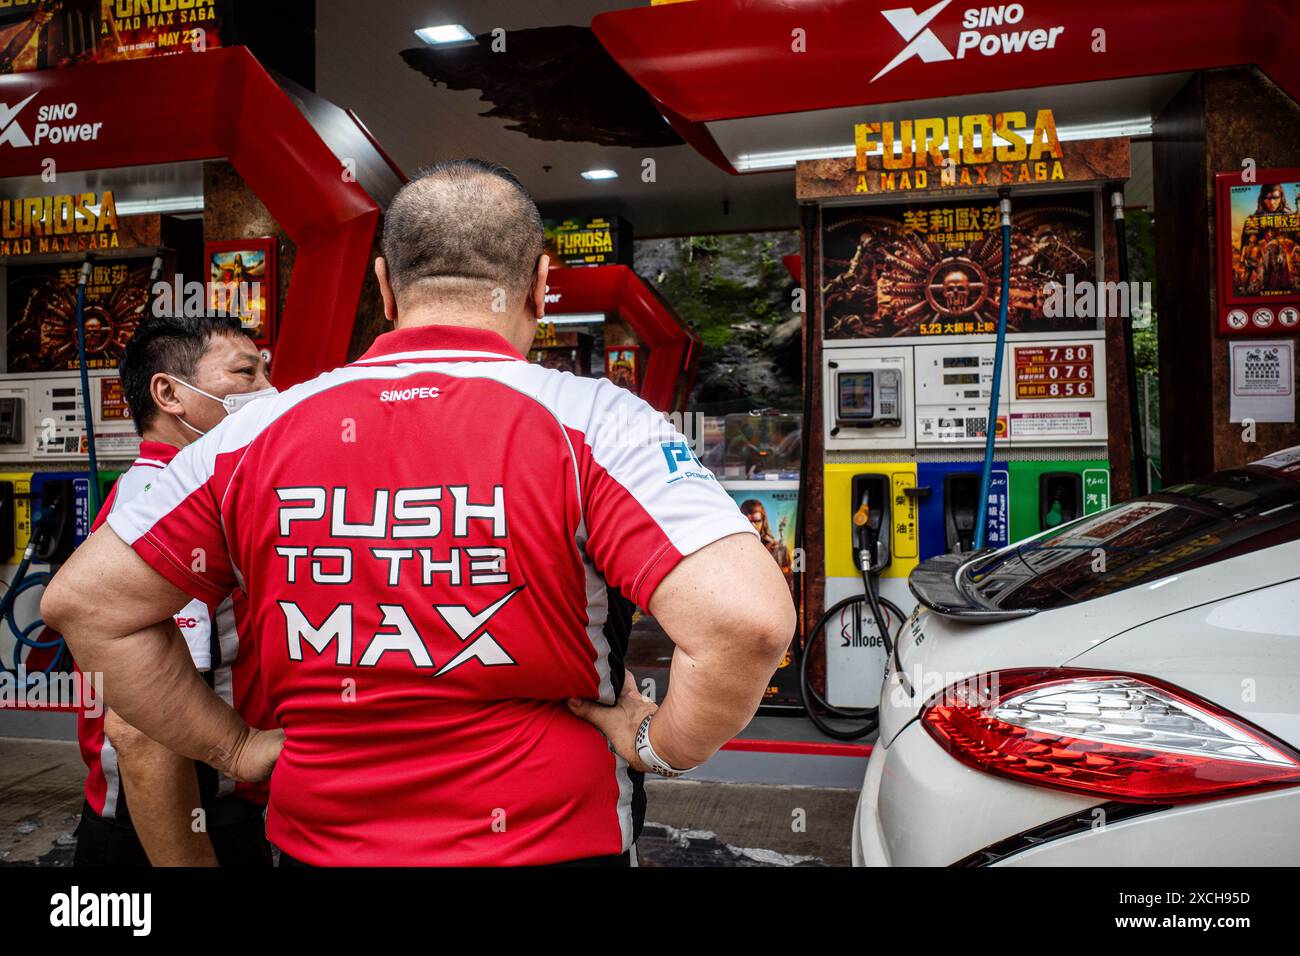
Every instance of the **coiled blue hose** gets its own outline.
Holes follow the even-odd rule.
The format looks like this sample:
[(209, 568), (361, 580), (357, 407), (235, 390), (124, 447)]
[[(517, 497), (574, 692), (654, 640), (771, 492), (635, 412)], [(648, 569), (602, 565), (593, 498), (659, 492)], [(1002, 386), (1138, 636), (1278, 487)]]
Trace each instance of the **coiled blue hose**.
[(24, 646), (31, 649), (46, 649), (59, 648), (59, 652), (53, 655), (49, 663), (40, 673), (47, 674), (53, 671), (65, 655), (66, 643), (61, 636), (49, 641), (34, 640), (31, 635), (44, 627), (44, 621), (38, 616), (25, 627), (20, 627), (15, 616), (16, 601), (21, 594), (35, 587), (44, 587), (54, 576), (48, 572), (29, 573), (29, 569), (42, 535), (41, 522), (34, 522), (32, 536), (15, 571), (13, 583), (0, 599), (0, 619), (6, 623), (16, 639), (12, 659), (12, 667), (7, 667), (0, 661), (0, 670), (17, 675), (24, 672), (22, 658)]

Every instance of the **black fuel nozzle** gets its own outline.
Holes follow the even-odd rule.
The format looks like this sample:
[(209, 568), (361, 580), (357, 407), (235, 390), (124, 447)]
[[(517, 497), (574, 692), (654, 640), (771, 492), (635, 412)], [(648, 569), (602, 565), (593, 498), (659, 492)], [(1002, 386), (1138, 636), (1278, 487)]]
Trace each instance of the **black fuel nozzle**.
[(957, 536), (957, 553), (966, 553), (972, 551), (976, 521), (975, 510), (955, 512), (953, 518), (954, 525)]
[(65, 479), (52, 479), (47, 481), (40, 492), (32, 496), (33, 506), (33, 516), (31, 533), (27, 550), (36, 561), (53, 565), (61, 564), (68, 559), (75, 548), (75, 524), (76, 494), (72, 481)]
[(49, 542), (55, 537), (62, 517), (61, 510), (64, 506), (63, 496), (57, 490), (50, 499), (42, 504), (38, 511), (32, 526), (29, 545), (36, 553), (41, 554), (45, 552)]

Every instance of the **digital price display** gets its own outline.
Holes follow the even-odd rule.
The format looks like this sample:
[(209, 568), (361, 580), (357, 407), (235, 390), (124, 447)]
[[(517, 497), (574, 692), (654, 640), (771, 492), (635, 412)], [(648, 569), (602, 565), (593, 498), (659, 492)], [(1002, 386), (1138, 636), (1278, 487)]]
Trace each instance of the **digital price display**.
[(1016, 399), (1088, 399), (1096, 396), (1094, 350), (1090, 344), (1071, 344), (1073, 345), (1014, 347)]

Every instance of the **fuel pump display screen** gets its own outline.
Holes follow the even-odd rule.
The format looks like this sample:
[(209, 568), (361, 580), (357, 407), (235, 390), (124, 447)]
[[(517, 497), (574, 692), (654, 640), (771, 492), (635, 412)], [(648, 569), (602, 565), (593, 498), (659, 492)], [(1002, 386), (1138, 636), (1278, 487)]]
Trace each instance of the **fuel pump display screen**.
[(900, 372), (893, 369), (880, 369), (868, 371), (845, 371), (837, 373), (837, 420), (859, 425), (871, 425), (879, 422), (896, 421), (899, 417)]
[(845, 420), (872, 420), (875, 416), (874, 389), (875, 372), (856, 372), (854, 373), (839, 373), (838, 378), (838, 417)]
[[(941, 361), (944, 371), (942, 383), (946, 386), (979, 385), (981, 380), (980, 367), (982, 358), (978, 355), (963, 355), (961, 356), (944, 356)], [(970, 370), (950, 372), (950, 369)]]

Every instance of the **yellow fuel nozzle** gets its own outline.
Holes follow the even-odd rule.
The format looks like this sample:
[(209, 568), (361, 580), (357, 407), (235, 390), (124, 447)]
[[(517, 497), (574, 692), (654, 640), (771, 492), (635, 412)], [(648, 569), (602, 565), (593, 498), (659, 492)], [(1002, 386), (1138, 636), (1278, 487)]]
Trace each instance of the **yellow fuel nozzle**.
[(869, 504), (864, 500), (854, 514), (852, 519), (853, 523), (856, 527), (862, 527), (868, 525), (870, 511)]

